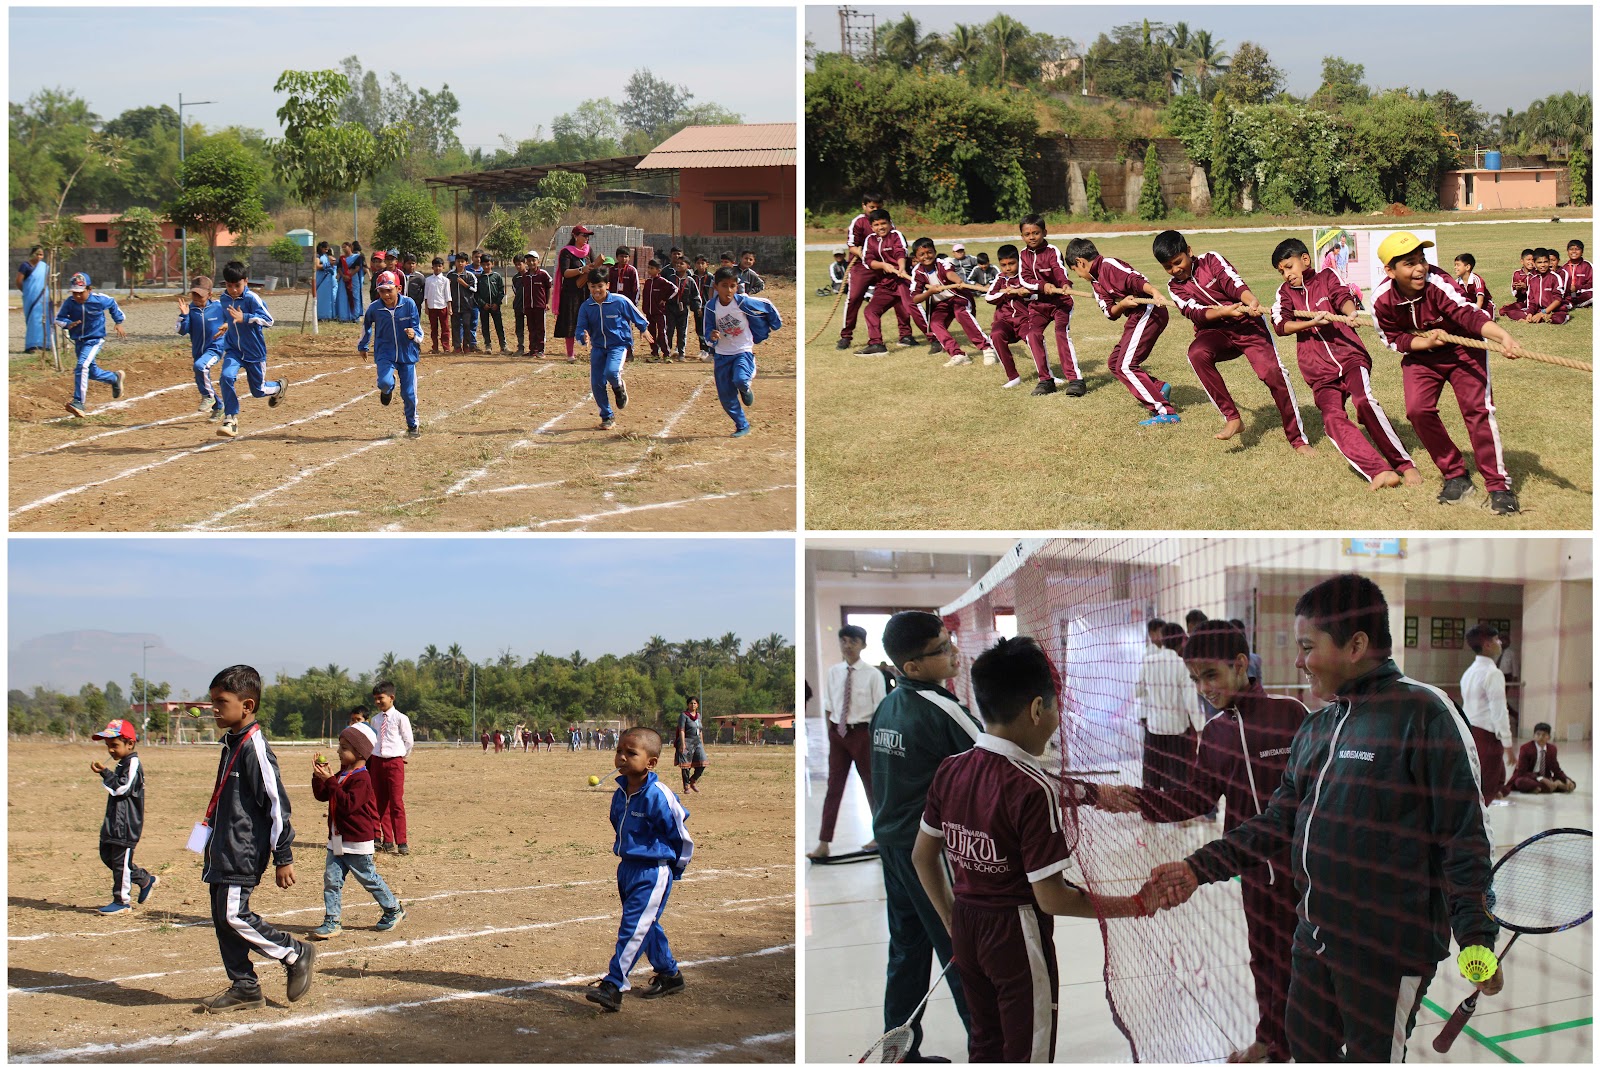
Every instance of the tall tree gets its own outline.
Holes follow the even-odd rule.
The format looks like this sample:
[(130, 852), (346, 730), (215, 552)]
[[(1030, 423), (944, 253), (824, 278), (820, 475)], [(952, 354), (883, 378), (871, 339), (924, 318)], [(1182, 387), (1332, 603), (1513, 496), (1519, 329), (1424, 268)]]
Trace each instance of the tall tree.
[(1205, 99), (1211, 92), (1209, 84), (1212, 78), (1227, 71), (1230, 66), (1228, 53), (1221, 48), (1223, 42), (1215, 37), (1207, 30), (1202, 29), (1195, 32), (1191, 49), (1191, 65), (1194, 72), (1196, 93)]
[(261, 187), (267, 175), (253, 155), (235, 143), (218, 139), (188, 155), (180, 171), (180, 191), (167, 210), (167, 216), (174, 223), (199, 232), (204, 238), (208, 250), (214, 257), (218, 232), (224, 228), (235, 234), (261, 232), (270, 222), (261, 199)]
[(1242, 104), (1260, 104), (1272, 99), (1282, 88), (1284, 77), (1282, 71), (1273, 65), (1266, 50), (1253, 42), (1245, 41), (1235, 50), (1229, 71), (1222, 81), (1222, 91), (1234, 102)]
[(1014, 52), (1022, 47), (1028, 35), (1028, 30), (1024, 25), (1003, 12), (996, 15), (984, 28), (985, 34), (999, 61), (999, 82), (1002, 87), (1007, 84), (1008, 65)]
[(653, 138), (664, 137), (694, 97), (686, 85), (674, 84), (657, 77), (647, 67), (633, 72), (625, 86), (623, 100), (616, 111), (624, 129), (640, 132)]

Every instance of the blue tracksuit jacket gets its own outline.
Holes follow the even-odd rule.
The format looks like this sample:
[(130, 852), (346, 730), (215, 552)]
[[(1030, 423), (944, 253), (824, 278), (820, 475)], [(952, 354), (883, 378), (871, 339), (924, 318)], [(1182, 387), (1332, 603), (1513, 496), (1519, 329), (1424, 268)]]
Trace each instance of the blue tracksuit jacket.
[(230, 315), (225, 316), (230, 328), (225, 337), (227, 354), (246, 362), (263, 362), (267, 357), (266, 344), (263, 330), (273, 325), (273, 320), (260, 296), (246, 288), (239, 298), (233, 298), (225, 291), (218, 295), (217, 301), (226, 314), (228, 308), (237, 306), (245, 316), (243, 322), (235, 323)]
[(54, 321), (59, 326), (70, 327), (82, 323), (80, 328), (68, 330), (71, 338), (77, 346), (87, 341), (104, 340), (106, 336), (106, 316), (110, 316), (113, 322), (120, 324), (126, 317), (114, 299), (103, 294), (91, 292), (82, 304), (71, 298), (64, 300)]
[(574, 337), (577, 344), (586, 344), (588, 335), (594, 335), (593, 346), (609, 351), (631, 346), (634, 334), (633, 327), (648, 329), (648, 322), (633, 303), (618, 294), (610, 293), (603, 304), (597, 304), (591, 299), (583, 301), (579, 309)]
[(651, 771), (638, 793), (627, 794), (627, 778), (620, 774), (616, 780), (619, 787), (612, 797), (609, 817), (616, 834), (614, 853), (626, 861), (671, 865), (673, 879), (681, 877), (692, 858), (693, 842), (685, 826), (689, 814), (670, 790)]
[(221, 304), (213, 299), (203, 308), (191, 305), (188, 315), (180, 315), (177, 321), (177, 332), (190, 338), (193, 359), (198, 360), (204, 355), (210, 353), (220, 358), (224, 351), (226, 338), (214, 336), (227, 319)]
[[(760, 344), (773, 332), (782, 329), (782, 320), (775, 306), (767, 301), (736, 293), (735, 302), (744, 312), (750, 324), (752, 344)], [(721, 298), (714, 294), (706, 302), (702, 318), (701, 338), (706, 347), (715, 347), (709, 336), (716, 327), (715, 312)]]
[[(363, 354), (372, 346), (375, 361), (390, 361), (401, 364), (413, 364), (419, 361), (422, 330), (421, 318), (416, 303), (408, 296), (400, 296), (394, 309), (387, 308), (379, 301), (368, 304), (363, 317), (364, 331), (357, 350)], [(407, 328), (414, 330), (415, 336), (409, 339), (404, 335)]]

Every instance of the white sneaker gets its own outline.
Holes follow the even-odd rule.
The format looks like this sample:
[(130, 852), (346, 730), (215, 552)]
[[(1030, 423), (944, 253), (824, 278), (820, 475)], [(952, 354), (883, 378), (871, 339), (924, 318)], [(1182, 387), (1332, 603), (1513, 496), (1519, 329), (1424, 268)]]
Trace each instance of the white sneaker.
[(217, 430), (217, 435), (230, 438), (234, 438), (238, 436), (238, 422), (237, 417), (225, 417)]
[(197, 408), (197, 412), (203, 414), (209, 414), (215, 406), (215, 401), (210, 398), (203, 398)]
[(948, 361), (943, 365), (947, 368), (971, 364), (971, 356), (964, 352), (959, 352), (950, 357)]
[(1010, 389), (1022, 384), (1023, 379), (1019, 377), (1008, 380), (1001, 388)]
[(1067, 380), (1059, 377), (1052, 376), (1053, 382), (1058, 386), (1067, 384)]
[(999, 361), (997, 356), (993, 349), (985, 349), (983, 352), (983, 366), (990, 366), (997, 365)]

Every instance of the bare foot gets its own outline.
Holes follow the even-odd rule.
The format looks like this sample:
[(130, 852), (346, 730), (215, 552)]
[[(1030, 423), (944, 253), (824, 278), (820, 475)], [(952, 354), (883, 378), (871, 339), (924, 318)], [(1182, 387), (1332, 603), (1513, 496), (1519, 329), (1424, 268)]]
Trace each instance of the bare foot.
[(1214, 435), (1214, 439), (1226, 441), (1236, 436), (1242, 432), (1242, 421), (1238, 419), (1232, 419), (1227, 421), (1226, 425), (1222, 431)]
[(1227, 1058), (1228, 1063), (1253, 1063), (1266, 1062), (1268, 1049), (1264, 1042), (1256, 1041), (1243, 1050), (1234, 1050)]
[(1314, 453), (1314, 447), (1308, 443), (1301, 443), (1293, 446), (1296, 452), (1302, 454), (1310, 454)]
[(807, 853), (808, 859), (824, 859), (829, 857), (830, 853), (830, 844), (827, 842), (820, 842), (813, 850)]
[(1423, 478), (1417, 468), (1413, 466), (1405, 470), (1402, 474), (1404, 485), (1409, 486), (1419, 486), (1423, 484)]
[(1392, 488), (1402, 486), (1402, 479), (1400, 475), (1391, 470), (1379, 473), (1371, 481), (1369, 488), (1373, 490)]

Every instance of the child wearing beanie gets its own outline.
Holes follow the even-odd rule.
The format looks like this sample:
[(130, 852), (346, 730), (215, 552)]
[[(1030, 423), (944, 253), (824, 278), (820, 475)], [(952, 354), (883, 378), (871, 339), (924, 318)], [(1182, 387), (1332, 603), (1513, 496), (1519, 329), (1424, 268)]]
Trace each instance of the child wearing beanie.
[(378, 823), (377, 800), (366, 763), (373, 750), (374, 734), (362, 723), (346, 727), (339, 735), (338, 754), (341, 768), (336, 772), (321, 753), (316, 758), (311, 776), (314, 798), (327, 803), (329, 835), (324, 883), (325, 919), (308, 937), (325, 941), (341, 933), (342, 889), (347, 874), (353, 875), (384, 911), (374, 929), (388, 932), (405, 917), (405, 910), (376, 869), (374, 845)]

